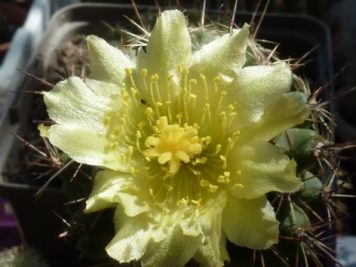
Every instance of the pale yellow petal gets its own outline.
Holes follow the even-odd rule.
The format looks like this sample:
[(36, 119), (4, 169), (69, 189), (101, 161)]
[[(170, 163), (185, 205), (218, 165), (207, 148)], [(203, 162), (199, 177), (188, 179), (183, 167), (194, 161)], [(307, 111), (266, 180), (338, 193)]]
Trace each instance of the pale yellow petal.
[(230, 184), (228, 185), (228, 189), (236, 198), (255, 198), (260, 197), (271, 191), (284, 192), (282, 193), (294, 192), (300, 189), (302, 185), (302, 181), (296, 176), (296, 163), (283, 154), (284, 151), (267, 142), (256, 142), (246, 145), (238, 147), (229, 155), (228, 162), (234, 162), (230, 167)]
[(251, 142), (254, 140), (269, 141), (284, 131), (294, 126), (302, 123), (306, 120), (310, 113), (310, 108), (306, 101), (305, 95), (298, 92), (291, 92), (275, 98), (266, 109), (258, 122), (248, 127), (241, 129), (241, 134), (239, 140), (240, 143), (246, 143)]
[(226, 241), (221, 228), (222, 216), (222, 212), (226, 204), (226, 193), (221, 193), (214, 198), (208, 201), (204, 206), (201, 211), (201, 216), (197, 219), (196, 223), (201, 225), (202, 232), (204, 236), (204, 242), (202, 243), (194, 257), (194, 259), (201, 265), (199, 266), (214, 267), (223, 266), (225, 261), (229, 259), (225, 246)]
[(120, 207), (117, 207), (115, 215), (115, 223), (120, 225), (120, 227), (117, 226), (118, 230), (115, 236), (111, 241), (106, 247), (106, 251), (110, 257), (116, 260), (121, 263), (127, 263), (132, 261), (141, 259), (145, 253), (149, 242), (152, 242), (153, 234), (152, 226), (149, 225), (148, 217), (147, 214), (143, 214), (133, 217), (127, 217), (122, 211)]
[(93, 130), (86, 128), (76, 127), (64, 125), (57, 125), (59, 124), (50, 126), (48, 133), (48, 138), (51, 143), (66, 153), (69, 157), (78, 162), (90, 165), (107, 167), (114, 170), (128, 171), (130, 167), (128, 164), (123, 161), (121, 156), (127, 154), (127, 147), (121, 147), (121, 150), (113, 151), (110, 144), (104, 135)]
[(105, 128), (102, 122), (104, 115), (108, 110), (109, 99), (103, 96), (99, 96), (92, 90), (78, 77), (73, 77), (60, 82), (49, 92), (44, 92), (44, 99), (50, 119), (59, 124), (86, 129), (90, 129), (94, 131), (104, 131)]
[(165, 214), (160, 210), (155, 210), (132, 217), (127, 217), (119, 206), (116, 211), (115, 218), (116, 228), (118, 232), (114, 238), (106, 248), (107, 253), (113, 258), (122, 263), (140, 259), (142, 266), (147, 267), (183, 266), (193, 257), (202, 241), (202, 237), (199, 233), (196, 235), (186, 235), (181, 226), (186, 212), (183, 210), (177, 210), (173, 211), (169, 214)]
[(232, 96), (236, 102), (236, 112), (238, 113), (237, 122), (240, 128), (252, 122), (257, 122), (262, 116), (264, 111), (275, 98), (287, 92), (291, 89), (292, 79), (292, 73), (290, 67), (286, 63), (283, 62), (267, 66), (262, 65), (246, 67), (239, 71), (232, 85)]
[(215, 76), (220, 75), (224, 78), (225, 77), (230, 81), (242, 67), (245, 63), (246, 59), (246, 52), (249, 34), (249, 27), (246, 23), (241, 30), (235, 30), (231, 33), (226, 34), (203, 46), (200, 50), (193, 54), (192, 64), (190, 70), (190, 75), (194, 78), (199, 78), (200, 73), (204, 75), (209, 79), (213, 79)]
[(225, 208), (223, 212), (222, 228), (228, 239), (236, 245), (253, 249), (266, 249), (277, 243), (278, 243), (279, 233), (279, 222), (276, 220), (274, 211), (272, 207), (265, 197), (248, 200), (237, 199), (233, 197), (229, 197)]
[(130, 61), (130, 59), (117, 48), (110, 45), (103, 39), (94, 35), (89, 35), (87, 38), (87, 42), (89, 53), (90, 59), (90, 63), (91, 77), (97, 80), (116, 83), (116, 84), (121, 85), (126, 75), (125, 68), (134, 68), (134, 63)]
[(146, 201), (148, 199), (143, 192), (138, 189), (134, 182), (134, 178), (129, 174), (108, 170), (98, 171), (95, 177), (92, 191), (86, 203), (86, 207), (85, 212), (95, 212), (110, 207), (115, 207), (120, 203), (123, 207), (125, 214), (129, 216), (136, 216), (151, 209)]
[[(144, 95), (148, 98), (149, 93), (142, 91), (142, 87), (144, 87), (141, 75), (141, 70), (144, 69), (148, 70), (147, 76), (149, 80), (152, 75), (158, 74), (159, 78), (158, 82), (162, 98), (166, 99), (168, 89), (172, 97), (176, 94), (179, 87), (180, 79), (180, 75), (178, 72), (178, 67), (185, 67), (189, 66), (191, 59), (191, 40), (188, 31), (185, 17), (182, 12), (175, 10), (169, 10), (161, 13), (157, 20), (148, 42), (146, 52), (140, 50), (137, 58), (136, 79), (139, 88)], [(168, 78), (170, 81), (171, 87), (167, 89)], [(152, 101), (153, 100), (147, 99), (146, 100)]]

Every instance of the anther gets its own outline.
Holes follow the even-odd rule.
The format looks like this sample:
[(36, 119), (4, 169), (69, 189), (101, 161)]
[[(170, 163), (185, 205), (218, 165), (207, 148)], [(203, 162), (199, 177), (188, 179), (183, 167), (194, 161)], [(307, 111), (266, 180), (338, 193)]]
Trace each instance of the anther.
[(214, 193), (217, 191), (218, 187), (218, 186), (210, 184), (209, 185), (207, 189), (209, 192)]
[(145, 69), (142, 69), (140, 73), (142, 77), (146, 77), (148, 72), (148, 70), (144, 68)]
[(130, 76), (132, 75), (132, 69), (130, 68), (125, 68), (126, 74)]

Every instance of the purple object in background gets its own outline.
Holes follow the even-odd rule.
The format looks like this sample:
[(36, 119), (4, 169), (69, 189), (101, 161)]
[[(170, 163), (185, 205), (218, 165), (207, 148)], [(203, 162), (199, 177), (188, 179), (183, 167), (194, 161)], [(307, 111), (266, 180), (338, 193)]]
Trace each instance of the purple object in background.
[(5, 199), (0, 198), (0, 250), (3, 248), (8, 248), (17, 245), (19, 245), (21, 242), (20, 236), (17, 227), (16, 219), (14, 214), (12, 213), (10, 205)]

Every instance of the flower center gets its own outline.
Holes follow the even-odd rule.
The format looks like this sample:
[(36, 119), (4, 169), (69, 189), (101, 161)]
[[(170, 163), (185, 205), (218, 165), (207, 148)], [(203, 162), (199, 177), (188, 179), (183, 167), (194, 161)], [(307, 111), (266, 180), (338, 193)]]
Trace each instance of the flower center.
[(169, 164), (169, 174), (173, 175), (177, 173), (182, 163), (189, 163), (192, 158), (201, 154), (203, 145), (200, 138), (199, 138), (197, 129), (191, 126), (185, 124), (182, 128), (179, 124), (168, 124), (168, 120), (166, 116), (163, 116), (158, 119), (155, 129), (155, 134), (150, 136), (144, 141), (147, 148), (144, 152), (144, 155), (148, 158), (157, 158), (159, 164)]

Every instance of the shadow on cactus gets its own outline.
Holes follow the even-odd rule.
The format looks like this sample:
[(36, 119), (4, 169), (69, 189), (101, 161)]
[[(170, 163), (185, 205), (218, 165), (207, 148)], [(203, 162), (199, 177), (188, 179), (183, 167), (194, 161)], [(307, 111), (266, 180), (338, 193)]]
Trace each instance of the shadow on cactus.
[(335, 185), (337, 181), (334, 154), (325, 152), (330, 148), (329, 114), (317, 100), (317, 92), (311, 94), (307, 84), (291, 72), (297, 65), (290, 61), (278, 59), (274, 50), (266, 49), (255, 41), (247, 24), (240, 28), (231, 28), (212, 23), (193, 26), (179, 10), (169, 10), (159, 14), (151, 32), (141, 25), (142, 35), (124, 31), (130, 38), (128, 45), (120, 49), (93, 35), (86, 37), (90, 60), (90, 73), (83, 77), (73, 76), (56, 84), (52, 90), (43, 94), (51, 124), (40, 126), (41, 135), (65, 157), (65, 168), (77, 161), (79, 168), (92, 166), (95, 176), (90, 195), (90, 181), (72, 179), (66, 183), (66, 190), (74, 199), (80, 195), (86, 200), (84, 214), (76, 209), (67, 233), (80, 236), (78, 246), (85, 257), (106, 262), (106, 252), (115, 262), (138, 264), (145, 266), (182, 266), (196, 263), (202, 266), (325, 266), (325, 258), (334, 261), (333, 240), (329, 240), (336, 218)]

